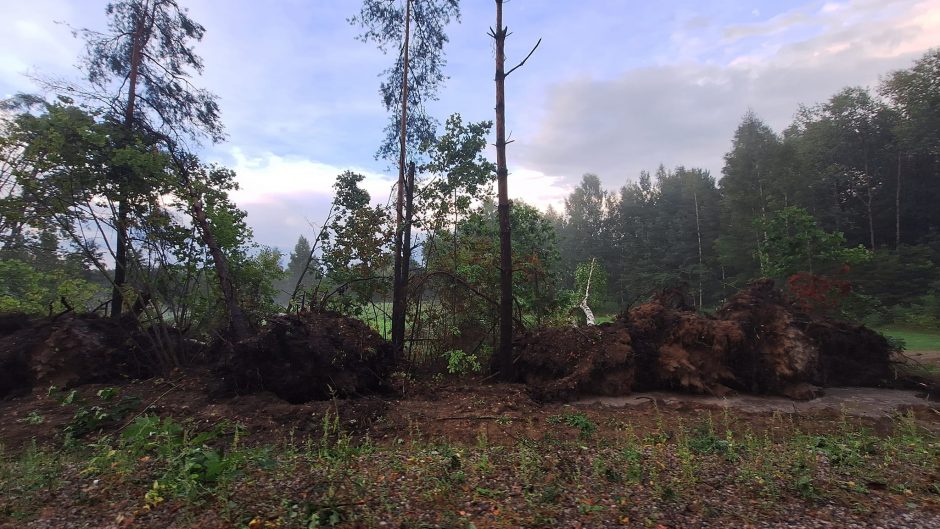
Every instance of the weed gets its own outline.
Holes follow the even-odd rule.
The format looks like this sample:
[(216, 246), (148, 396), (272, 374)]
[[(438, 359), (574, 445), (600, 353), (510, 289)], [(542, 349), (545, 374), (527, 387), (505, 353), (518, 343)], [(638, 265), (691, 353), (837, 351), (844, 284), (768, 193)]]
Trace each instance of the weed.
[(581, 413), (571, 413), (564, 415), (557, 415), (549, 416), (546, 420), (547, 424), (558, 425), (563, 423), (568, 426), (578, 430), (580, 439), (585, 440), (590, 439), (593, 434), (597, 429), (597, 425), (593, 422), (585, 415)]
[(602, 505), (598, 505), (588, 500), (583, 500), (579, 502), (577, 507), (580, 514), (592, 514), (600, 512), (605, 510), (606, 506)]
[[(105, 388), (97, 392), (98, 402), (92, 405), (79, 407), (69, 424), (65, 428), (66, 444), (70, 444), (71, 440), (81, 438), (89, 434), (120, 423), (133, 411), (140, 407), (141, 402), (139, 398), (124, 396), (118, 402), (113, 402), (119, 392), (114, 388)], [(77, 402), (74, 390), (62, 400), (63, 406)]]
[(37, 425), (41, 424), (45, 422), (45, 417), (35, 410), (33, 410), (25, 417), (21, 419), (17, 419), (17, 423), (33, 425)]

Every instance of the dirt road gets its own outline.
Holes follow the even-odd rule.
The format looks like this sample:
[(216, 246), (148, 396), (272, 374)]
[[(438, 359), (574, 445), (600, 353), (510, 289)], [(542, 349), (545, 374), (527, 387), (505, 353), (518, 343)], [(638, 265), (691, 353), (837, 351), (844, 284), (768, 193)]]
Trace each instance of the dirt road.
[(701, 395), (694, 395), (664, 392), (653, 392), (639, 393), (622, 397), (590, 397), (579, 400), (576, 404), (602, 404), (614, 407), (626, 407), (642, 405), (653, 401), (671, 408), (689, 404), (728, 408), (747, 413), (797, 413), (827, 411), (843, 412), (849, 415), (874, 418), (892, 416), (914, 408), (930, 408), (940, 413), (940, 403), (924, 399), (916, 392), (912, 391), (872, 388), (827, 388), (823, 397), (807, 401), (795, 401), (784, 397), (768, 396), (738, 395), (723, 398)]

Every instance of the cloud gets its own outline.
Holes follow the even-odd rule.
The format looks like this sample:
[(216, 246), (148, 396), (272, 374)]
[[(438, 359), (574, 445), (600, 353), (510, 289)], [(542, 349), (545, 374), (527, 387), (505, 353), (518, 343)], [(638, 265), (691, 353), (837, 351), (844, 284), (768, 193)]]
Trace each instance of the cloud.
[[(888, 5), (870, 0), (862, 0), (827, 9), (809, 24), (800, 10), (781, 14), (769, 21), (729, 31), (733, 37), (719, 45), (705, 44), (694, 60), (630, 69), (613, 78), (584, 77), (558, 82), (549, 88), (546, 109), (534, 136), (517, 144), (518, 161), (524, 166), (547, 174), (565, 176), (564, 182), (573, 183), (585, 172), (597, 172), (608, 185), (619, 185), (636, 177), (642, 169), (653, 170), (660, 164), (704, 167), (719, 177), (724, 153), (729, 150), (731, 136), (742, 115), (750, 108), (778, 131), (789, 124), (800, 103), (811, 104), (825, 100), (844, 86), (873, 86), (880, 76), (909, 64), (936, 43), (940, 28), (940, 6), (934, 2), (895, 0)], [(762, 34), (761, 46), (741, 48), (748, 34)]]
[(228, 164), (235, 172), (240, 189), (232, 193), (232, 199), (239, 207), (247, 212), (247, 221), (253, 229), (256, 240), (288, 252), (293, 247), (298, 235), (303, 234), (309, 238), (313, 237), (324, 220), (332, 201), (333, 187), (337, 176), (348, 169), (366, 176), (360, 185), (371, 194), (372, 204), (386, 204), (394, 181), (393, 177), (356, 167), (341, 167), (298, 156), (281, 156), (268, 152), (248, 154), (244, 148), (234, 147), (227, 152), (233, 162)]
[(550, 204), (556, 207), (563, 202), (565, 197), (573, 190), (573, 186), (566, 184), (563, 177), (547, 175), (539, 171), (523, 168), (518, 168), (510, 172), (508, 183), (510, 198), (520, 200), (543, 211), (547, 209)]
[(331, 196), (336, 177), (347, 170), (362, 174), (365, 178), (361, 186), (371, 194), (373, 203), (384, 203), (394, 181), (392, 177), (357, 167), (341, 167), (302, 157), (286, 157), (267, 152), (249, 156), (241, 147), (234, 147), (229, 151), (234, 163), (230, 165), (236, 173), (240, 188), (232, 195), (239, 205), (251, 204), (274, 203), (286, 197), (302, 195), (314, 195)]

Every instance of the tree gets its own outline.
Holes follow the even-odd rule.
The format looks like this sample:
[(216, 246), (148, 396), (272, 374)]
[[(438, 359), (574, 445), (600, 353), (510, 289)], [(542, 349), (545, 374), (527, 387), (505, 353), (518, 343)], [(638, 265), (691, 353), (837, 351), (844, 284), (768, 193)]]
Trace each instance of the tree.
[[(378, 152), (379, 157), (391, 158), (394, 152), (398, 160), (398, 173), (395, 228), (392, 327), (392, 343), (396, 354), (400, 357), (403, 353), (410, 260), (411, 241), (404, 236), (410, 233), (410, 213), (404, 209), (414, 191), (413, 176), (410, 183), (406, 176), (407, 153), (434, 139), (435, 122), (424, 113), (424, 102), (435, 99), (437, 90), (445, 78), (443, 70), (446, 63), (442, 49), (448, 40), (444, 28), (453, 17), (459, 19), (459, 2), (455, 0), (405, 0), (403, 8), (397, 0), (364, 0), (360, 13), (348, 21), (365, 29), (359, 38), (365, 42), (374, 41), (383, 52), (401, 42), (401, 51), (394, 65), (385, 71), (388, 79), (380, 85), (383, 102), (392, 115), (392, 121), (386, 129), (386, 138)], [(414, 25), (414, 41), (412, 44), (412, 21)]]
[(503, 0), (496, 0), (496, 29), (490, 28), (490, 36), (495, 40), (496, 54), (496, 71), (495, 75), (496, 91), (496, 130), (498, 213), (500, 232), (500, 272), (499, 343), (492, 360), (492, 368), (501, 378), (508, 380), (513, 378), (512, 343), (512, 302), (512, 280), (513, 276), (510, 207), (508, 196), (508, 169), (506, 157), (505, 106), (505, 79), (514, 71), (523, 65), (537, 48), (541, 40), (535, 46), (519, 64), (507, 71), (505, 67), (505, 42), (508, 35), (508, 27), (503, 26)]
[[(86, 66), (89, 80), (96, 89), (95, 99), (107, 102), (111, 115), (122, 123), (129, 137), (138, 132), (145, 131), (158, 134), (176, 143), (183, 139), (207, 135), (214, 141), (221, 139), (222, 131), (215, 95), (191, 86), (189, 70), (202, 71), (202, 61), (192, 50), (191, 41), (200, 41), (205, 30), (180, 8), (175, 0), (122, 0), (108, 5), (106, 11), (110, 18), (108, 32), (102, 33), (86, 29), (81, 31), (86, 40)], [(111, 315), (119, 317), (124, 309), (123, 290), (127, 274), (129, 216), (134, 198), (130, 192), (124, 191), (119, 199), (115, 229), (117, 233)], [(129, 188), (136, 175), (126, 171), (113, 175), (120, 189)], [(110, 93), (116, 84), (122, 90), (115, 96)]]
[[(335, 213), (327, 231), (322, 236), (322, 259), (331, 290), (325, 293), (325, 301), (330, 302), (333, 307), (348, 313), (360, 315), (364, 304), (372, 301), (375, 294), (381, 291), (382, 275), (389, 265), (387, 249), (393, 235), (386, 228), (388, 224), (388, 211), (381, 206), (371, 206), (369, 193), (359, 186), (365, 176), (347, 170), (338, 176), (334, 188), (336, 196), (334, 203)], [(337, 294), (342, 294), (335, 299), (331, 299)]]
[[(172, 157), (181, 194), (190, 201), (190, 212), (202, 239), (211, 253), (224, 296), (234, 340), (246, 337), (248, 330), (247, 321), (238, 303), (229, 263), (219, 245), (204, 211), (203, 190), (194, 185), (192, 174), (199, 166), (198, 161), (182, 147), (190, 140), (197, 141), (207, 136), (213, 143), (224, 138), (216, 96), (193, 85), (190, 80), (192, 73), (201, 73), (203, 64), (191, 45), (202, 39), (206, 29), (189, 17), (187, 12), (174, 0), (123, 0), (108, 5), (109, 27), (106, 34), (86, 29), (82, 31), (87, 43), (86, 64), (89, 79), (96, 91), (91, 97), (108, 103), (111, 119), (120, 120), (129, 139), (144, 133), (157, 137)], [(123, 288), (127, 278), (129, 250), (128, 229), (135, 196), (130, 191), (139, 177), (132, 171), (120, 171), (113, 175), (120, 193), (114, 226), (116, 232), (114, 285), (112, 296), (112, 316), (120, 317), (124, 304)], [(114, 86), (120, 87), (118, 95), (110, 94)]]
[(610, 245), (608, 226), (610, 218), (608, 209), (610, 197), (607, 191), (603, 189), (599, 177), (593, 174), (584, 174), (580, 183), (564, 201), (566, 221), (562, 235), (562, 243), (565, 254), (564, 267), (571, 274), (577, 265), (587, 259), (594, 257), (600, 258), (604, 263), (609, 260)]
[[(930, 184), (931, 173), (940, 159), (940, 86), (935, 82), (940, 74), (940, 48), (929, 52), (917, 61), (912, 68), (891, 73), (881, 84), (879, 91), (887, 100), (895, 115), (893, 133), (896, 139), (897, 162), (894, 203), (895, 213), (895, 249), (899, 250), (902, 243), (902, 168), (907, 173), (905, 186), (907, 199), (911, 205), (906, 213), (906, 233), (917, 234), (919, 230), (930, 231), (931, 225), (936, 226), (938, 218), (935, 206), (939, 197), (937, 187)], [(909, 242), (914, 242), (915, 237), (908, 237)]]
[(765, 219), (756, 219), (757, 228), (766, 234), (766, 238), (757, 255), (763, 275), (769, 277), (787, 277), (800, 272), (807, 272), (811, 274), (830, 273), (841, 265), (853, 265), (867, 260), (871, 254), (863, 246), (849, 247), (843, 234), (838, 232), (827, 232), (819, 228), (815, 220), (807, 211), (792, 205)]
[(775, 180), (776, 161), (780, 146), (780, 141), (776, 134), (750, 110), (743, 118), (734, 135), (731, 151), (726, 154), (720, 185), (722, 196), (722, 219), (723, 229), (719, 243), (722, 262), (727, 270), (741, 279), (752, 278), (758, 267), (753, 258), (764, 236), (755, 227), (754, 219), (767, 217), (775, 198), (772, 192), (772, 184)]

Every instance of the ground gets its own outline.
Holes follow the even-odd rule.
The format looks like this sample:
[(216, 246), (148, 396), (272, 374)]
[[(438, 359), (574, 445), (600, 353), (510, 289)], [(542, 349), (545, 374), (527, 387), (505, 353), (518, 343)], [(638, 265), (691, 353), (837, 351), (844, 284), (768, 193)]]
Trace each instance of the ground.
[[(940, 409), (912, 392), (835, 389), (826, 406), (775, 406), (779, 399), (745, 398), (713, 401), (664, 393), (634, 395), (629, 402), (541, 404), (532, 400), (524, 386), (455, 379), (419, 381), (397, 376), (395, 394), (292, 405), (268, 393), (221, 399), (210, 398), (211, 373), (198, 371), (177, 372), (173, 377), (108, 385), (85, 385), (73, 392), (43, 391), (0, 402), (0, 528), (139, 527), (260, 528), (367, 527), (940, 527)], [(843, 404), (862, 394), (869, 399), (865, 414)]]

